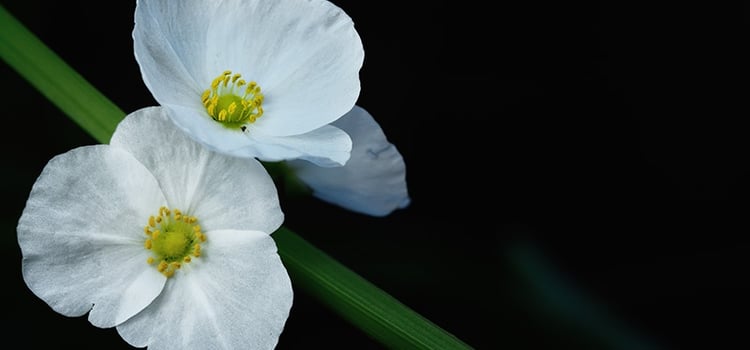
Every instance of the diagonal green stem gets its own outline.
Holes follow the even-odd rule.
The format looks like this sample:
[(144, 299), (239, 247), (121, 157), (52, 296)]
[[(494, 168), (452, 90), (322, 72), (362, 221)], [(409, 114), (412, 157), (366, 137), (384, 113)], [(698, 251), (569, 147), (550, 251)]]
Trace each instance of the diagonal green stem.
[(123, 111), (103, 95), (19, 22), (0, 5), (0, 57), (19, 73), (67, 115), (102, 144), (108, 142), (117, 124), (126, 115)]
[[(394, 348), (439, 349), (470, 349), (471, 347), (412, 310), (394, 298), (321, 251), (287, 228), (283, 227), (273, 234), (280, 254), (295, 283), (346, 319), (386, 346)], [(75, 71), (0, 5), (0, 57), (67, 115), (100, 142), (107, 143), (119, 122), (124, 118), (125, 113)]]
[(470, 347), (404, 305), (394, 298), (313, 246), (287, 228), (283, 227), (273, 234), (286, 267), (291, 271), (294, 283), (302, 287), (345, 318), (390, 348), (399, 349), (466, 349)]

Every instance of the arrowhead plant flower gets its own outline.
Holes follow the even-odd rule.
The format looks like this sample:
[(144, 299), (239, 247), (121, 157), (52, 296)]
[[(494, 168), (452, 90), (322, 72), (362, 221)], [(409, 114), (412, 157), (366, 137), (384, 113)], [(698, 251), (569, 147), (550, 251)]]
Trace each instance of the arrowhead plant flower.
[(17, 227), (18, 239), (23, 255), (22, 274), (29, 289), (57, 312), (70, 317), (88, 314), (88, 321), (99, 328), (115, 327), (123, 339), (133, 346), (154, 349), (271, 349), (276, 346), (292, 305), (293, 293), (287, 272), (278, 255), (271, 235), (283, 222), (275, 185), (261, 164), (255, 160), (237, 162), (235, 158), (206, 149), (176, 128), (161, 107), (150, 107), (132, 113), (118, 125), (110, 144), (80, 147), (55, 157), (47, 164), (33, 186)]
[(302, 159), (327, 167), (345, 165), (350, 155), (352, 140), (342, 129), (331, 124), (353, 108), (360, 92), (359, 73), (364, 57), (363, 45), (350, 17), (339, 8), (326, 0), (249, 0), (199, 1), (137, 0), (133, 33), (135, 56), (145, 83), (155, 99), (164, 108), (173, 122), (193, 139), (215, 151), (235, 156), (271, 161)]
[(311, 189), (314, 196), (322, 200), (359, 213), (375, 216), (385, 216), (397, 209), (405, 208), (410, 202), (406, 181), (406, 172), (404, 160), (396, 146), (389, 142), (380, 126), (364, 108), (357, 106), (332, 124), (351, 135), (353, 146), (349, 161), (343, 167), (321, 167), (304, 160), (288, 160), (288, 166), (297, 178)]

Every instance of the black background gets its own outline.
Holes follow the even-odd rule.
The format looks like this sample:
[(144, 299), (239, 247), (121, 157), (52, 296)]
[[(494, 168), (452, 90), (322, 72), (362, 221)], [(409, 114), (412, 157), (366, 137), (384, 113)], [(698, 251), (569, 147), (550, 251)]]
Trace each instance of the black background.
[[(351, 213), (313, 199), (282, 198), (288, 227), (429, 319), (478, 349), (722, 348), (747, 343), (748, 203), (747, 129), (742, 122), (747, 118), (747, 43), (745, 9), (703, 4), (636, 2), (505, 2), (482, 6), (475, 2), (336, 1), (353, 19), (366, 49), (358, 104), (370, 111), (406, 159), (412, 206), (381, 219)], [(5, 64), (0, 64), (3, 111), (2, 245), (5, 309), (2, 315), (6, 342), (17, 341), (25, 347), (42, 347), (50, 341), (59, 347), (129, 348), (113, 329), (95, 329), (84, 317), (71, 319), (57, 314), (27, 289), (20, 275), (20, 255), (14, 229), (33, 182), (51, 156), (96, 142)], [(2, 0), (2, 5), (127, 113), (155, 103), (143, 83), (133, 55), (131, 34), (135, 1), (57, 2)], [(379, 349), (380, 345), (296, 287), (295, 303), (277, 348), (334, 348)]]

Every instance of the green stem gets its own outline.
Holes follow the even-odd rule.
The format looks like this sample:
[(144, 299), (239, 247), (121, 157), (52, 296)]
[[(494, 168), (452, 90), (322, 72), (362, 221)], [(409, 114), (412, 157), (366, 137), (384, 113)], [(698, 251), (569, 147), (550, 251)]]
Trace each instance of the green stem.
[[(276, 240), (279, 252), (296, 286), (300, 287), (384, 345), (396, 348), (438, 349), (470, 349), (471, 347), (412, 310), (385, 292), (358, 275), (283, 226), (271, 236)], [(124, 118), (125, 113), (75, 71), (0, 5), (0, 57), (59, 108), (101, 143), (107, 143), (119, 122)]]
[(352, 323), (388, 347), (398, 349), (469, 349), (469, 346), (412, 310), (385, 292), (330, 257), (285, 227), (272, 234), (279, 247), (279, 251), (285, 265), (291, 273), (294, 284), (300, 286)]
[(123, 111), (103, 95), (42, 42), (0, 5), (0, 57), (6, 62), (68, 116), (101, 143), (107, 143), (119, 122), (126, 115)]

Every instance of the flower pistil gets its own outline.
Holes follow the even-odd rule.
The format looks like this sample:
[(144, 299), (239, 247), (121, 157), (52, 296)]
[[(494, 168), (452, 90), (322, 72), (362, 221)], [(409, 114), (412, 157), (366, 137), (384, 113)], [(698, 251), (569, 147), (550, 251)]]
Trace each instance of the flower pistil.
[(201, 257), (201, 243), (206, 242), (206, 237), (197, 223), (197, 217), (185, 215), (178, 209), (171, 210), (166, 207), (160, 207), (157, 216), (150, 216), (147, 224), (144, 228), (144, 232), (148, 237), (144, 242), (144, 247), (152, 252), (153, 256), (149, 257), (147, 261), (150, 265), (156, 263), (156, 269), (167, 277), (172, 277), (177, 270), (181, 268), (183, 263), (190, 263), (193, 258)]
[(231, 129), (237, 129), (246, 130), (246, 124), (254, 123), (263, 113), (262, 103), (264, 98), (259, 85), (253, 81), (247, 82), (241, 78), (241, 74), (237, 73), (233, 74), (230, 70), (227, 70), (213, 80), (209, 89), (205, 90), (200, 98), (210, 117), (224, 126)]

